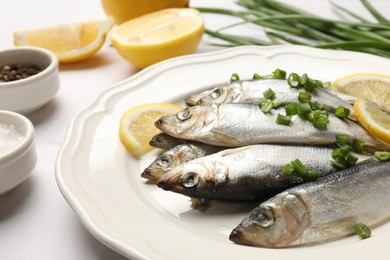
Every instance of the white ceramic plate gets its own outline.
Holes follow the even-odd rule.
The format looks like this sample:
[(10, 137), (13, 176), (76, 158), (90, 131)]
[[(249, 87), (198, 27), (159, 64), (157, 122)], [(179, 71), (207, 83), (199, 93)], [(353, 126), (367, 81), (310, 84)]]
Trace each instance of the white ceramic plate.
[(141, 178), (140, 174), (153, 158), (153, 154), (149, 154), (140, 159), (132, 158), (121, 145), (118, 136), (118, 121), (125, 110), (136, 105), (153, 102), (172, 102), (184, 104), (183, 99), (189, 94), (214, 84), (228, 81), (232, 73), (237, 73), (243, 78), (251, 78), (254, 73), (267, 74), (278, 68), (291, 72), (306, 73), (311, 77), (326, 80), (331, 80), (353, 73), (364, 72), (389, 73), (390, 60), (359, 53), (322, 50), (296, 46), (282, 46), (278, 47), (237, 47), (213, 53), (200, 54), (174, 59), (155, 65), (112, 87), (103, 93), (87, 108), (78, 114), (71, 123), (67, 136), (56, 162), (56, 178), (61, 191), (88, 230), (98, 239), (113, 249), (132, 259), (266, 259), (293, 260), (342, 258), (361, 259), (367, 257), (378, 259), (388, 252), (388, 242), (390, 238), (390, 223), (373, 230), (373, 237), (361, 241), (356, 235), (324, 244), (288, 249), (267, 249), (242, 246), (233, 243), (227, 238), (230, 232), (255, 205), (251, 204), (227, 204), (223, 203), (204, 213), (191, 210), (188, 198), (183, 196), (162, 190)]

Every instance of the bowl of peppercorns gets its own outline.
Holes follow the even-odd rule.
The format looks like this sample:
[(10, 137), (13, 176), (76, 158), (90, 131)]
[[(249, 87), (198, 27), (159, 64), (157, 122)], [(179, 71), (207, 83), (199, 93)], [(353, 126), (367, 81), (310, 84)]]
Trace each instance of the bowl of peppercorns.
[(24, 114), (29, 113), (38, 109), (50, 101), (58, 91), (60, 86), (58, 67), (58, 61), (55, 55), (51, 52), (45, 49), (36, 47), (17, 47), (0, 51), (0, 110), (7, 110)]

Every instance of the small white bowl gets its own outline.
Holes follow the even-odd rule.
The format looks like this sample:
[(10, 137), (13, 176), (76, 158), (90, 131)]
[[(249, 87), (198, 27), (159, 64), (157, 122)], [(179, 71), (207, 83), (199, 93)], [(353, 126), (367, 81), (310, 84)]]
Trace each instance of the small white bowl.
[(27, 65), (37, 65), (43, 70), (38, 73), (26, 78), (13, 81), (4, 82), (0, 82), (0, 109), (12, 111), (25, 114), (33, 111), (41, 107), (53, 98), (58, 91), (60, 85), (58, 69), (58, 60), (54, 54), (46, 49), (35, 47), (24, 47), (26, 46), (0, 51), (0, 68), (6, 65), (18, 64)]
[(34, 127), (30, 120), (21, 114), (9, 111), (0, 110), (0, 195), (2, 195), (15, 187), (27, 178), (31, 173), (35, 167), (37, 160), (37, 153), (35, 143)]

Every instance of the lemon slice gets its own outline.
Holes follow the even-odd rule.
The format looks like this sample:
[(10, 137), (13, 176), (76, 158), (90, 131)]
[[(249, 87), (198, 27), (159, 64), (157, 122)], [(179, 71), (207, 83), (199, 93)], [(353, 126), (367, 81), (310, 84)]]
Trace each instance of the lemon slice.
[(50, 27), (37, 29), (14, 32), (14, 44), (17, 46), (25, 46), (23, 45), (41, 47), (49, 50), (56, 54), (60, 63), (68, 63), (81, 61), (86, 59), (91, 56), (101, 48), (105, 40), (107, 32), (111, 29), (114, 23), (113, 17), (104, 20), (94, 21), (89, 21), (81, 23), (77, 23), (58, 25)]
[(183, 109), (182, 107), (174, 104), (166, 103), (152, 103), (138, 106), (129, 109), (121, 117), (119, 125), (119, 136), (122, 143), (131, 155), (135, 156), (139, 156), (153, 149), (149, 144), (149, 142), (153, 136), (160, 132), (153, 124), (162, 116), (174, 114)]
[(204, 29), (204, 21), (198, 10), (190, 8), (169, 8), (144, 15), (126, 22), (113, 29), (111, 36), (111, 40), (113, 45), (122, 57), (137, 68), (141, 69), (160, 61), (170, 58), (191, 53), (195, 51), (201, 39)]
[(382, 110), (374, 103), (365, 99), (358, 97), (354, 104), (354, 111), (356, 116), (358, 120), (370, 134), (378, 138), (379, 139), (384, 141), (390, 145), (390, 113)]
[(336, 80), (331, 86), (338, 91), (354, 96), (364, 98), (373, 102), (386, 111), (390, 112), (390, 76), (368, 73), (362, 73), (358, 74), (353, 74)]

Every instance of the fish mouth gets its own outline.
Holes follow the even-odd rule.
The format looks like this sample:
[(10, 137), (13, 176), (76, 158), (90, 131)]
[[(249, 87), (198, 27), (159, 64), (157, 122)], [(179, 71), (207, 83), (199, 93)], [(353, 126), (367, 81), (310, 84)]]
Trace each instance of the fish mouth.
[(156, 171), (151, 170), (150, 168), (146, 168), (141, 174), (141, 177), (147, 179), (157, 181), (159, 178), (155, 172)]
[(243, 245), (248, 245), (246, 241), (243, 237), (242, 235), (242, 231), (240, 230), (240, 226), (242, 225), (237, 226), (239, 227), (234, 228), (231, 232), (229, 236), (229, 240), (230, 240), (235, 243)]
[(185, 103), (190, 106), (194, 106), (197, 105), (200, 98), (200, 97), (196, 95), (191, 95), (193, 96), (190, 96), (185, 99)]

